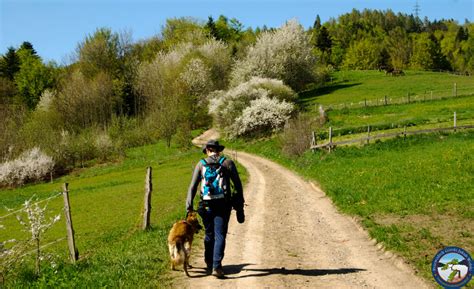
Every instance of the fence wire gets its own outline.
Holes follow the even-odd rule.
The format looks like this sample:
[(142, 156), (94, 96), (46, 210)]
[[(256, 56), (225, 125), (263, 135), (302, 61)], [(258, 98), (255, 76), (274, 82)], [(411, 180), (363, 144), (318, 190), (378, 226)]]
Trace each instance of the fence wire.
[(423, 92), (412, 93), (408, 92), (406, 96), (390, 96), (390, 94), (387, 94), (381, 97), (372, 98), (368, 98), (356, 102), (333, 104), (327, 105), (328, 108), (335, 109), (344, 109), (381, 106), (399, 104), (407, 104), (417, 102), (424, 102), (428, 101), (452, 98), (469, 96), (474, 94), (474, 87), (457, 87), (456, 89), (452, 88), (442, 90), (430, 91), (426, 90), (423, 94)]
[[(50, 197), (43, 200), (38, 201), (32, 204), (39, 204), (50, 200), (58, 197), (62, 195), (62, 193), (58, 193)], [(15, 214), (21, 212), (25, 210), (25, 208), (21, 208), (17, 210), (16, 210), (5, 215), (4, 216), (0, 216), (0, 220)], [(8, 211), (8, 208), (7, 209)]]

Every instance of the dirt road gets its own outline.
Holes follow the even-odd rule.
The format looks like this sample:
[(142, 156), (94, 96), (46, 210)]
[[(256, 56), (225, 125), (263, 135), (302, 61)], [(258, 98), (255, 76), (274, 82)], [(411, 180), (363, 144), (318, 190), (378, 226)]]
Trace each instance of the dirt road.
[[(244, 191), (247, 205), (246, 210), (247, 218), (245, 224), (237, 224), (234, 213), (231, 217), (225, 258), (223, 263), (227, 278), (223, 280), (205, 274), (202, 250), (194, 250), (191, 264), (196, 267), (189, 271), (193, 278), (182, 278), (182, 272), (177, 273), (179, 287), (196, 288), (376, 288), (430, 288), (425, 282), (413, 274), (409, 267), (376, 247), (369, 239), (367, 234), (350, 218), (339, 213), (321, 190), (284, 168), (268, 160), (249, 154), (237, 152), (237, 160), (248, 170), (249, 180)], [(207, 138), (216, 135), (208, 132)]]

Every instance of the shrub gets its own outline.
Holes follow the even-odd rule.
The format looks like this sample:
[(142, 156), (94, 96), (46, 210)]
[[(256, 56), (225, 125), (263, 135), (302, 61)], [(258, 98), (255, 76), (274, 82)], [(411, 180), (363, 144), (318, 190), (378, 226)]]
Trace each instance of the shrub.
[(96, 154), (100, 161), (105, 161), (110, 160), (115, 153), (115, 148), (113, 143), (110, 137), (106, 132), (102, 131), (96, 134), (94, 142), (94, 145), (96, 149)]
[(281, 136), (282, 148), (283, 153), (290, 156), (300, 156), (309, 149), (311, 142), (311, 133), (317, 123), (314, 120), (307, 116), (298, 115), (298, 117), (290, 119), (285, 125), (283, 132)]
[[(289, 86), (284, 85), (282, 81), (278, 80), (254, 77), (250, 80), (226, 91), (216, 91), (211, 96), (209, 108), (209, 112), (214, 116), (214, 120), (217, 126), (224, 129), (230, 129), (233, 131), (232, 126), (237, 118), (241, 116), (244, 109), (249, 106), (251, 101), (263, 97), (274, 98), (280, 101), (290, 102), (296, 99), (296, 95)], [(234, 132), (229, 132), (230, 135), (238, 135), (238, 133), (234, 131)]]
[(282, 127), (290, 117), (295, 108), (293, 104), (263, 95), (263, 96), (250, 102), (250, 106), (244, 109), (241, 116), (236, 119), (235, 123), (232, 127), (231, 134), (235, 134), (238, 136), (267, 134), (275, 131)]
[(108, 129), (108, 133), (115, 147), (117, 152), (123, 153), (123, 149), (133, 147), (140, 146), (151, 143), (156, 140), (156, 134), (152, 131), (147, 122), (142, 123), (138, 118), (130, 118), (123, 116), (115, 117), (112, 119), (110, 127)]
[(313, 67), (315, 63), (315, 59), (312, 53), (308, 37), (303, 28), (300, 24), (293, 20), (288, 22), (279, 29), (274, 31), (263, 32), (258, 38), (256, 44), (250, 48), (245, 58), (239, 61), (235, 64), (234, 69), (231, 73), (231, 85), (236, 86), (251, 79), (253, 76), (281, 79), (286, 84), (297, 91), (301, 90), (307, 84), (314, 80), (313, 71)]
[(7, 161), (0, 165), (0, 184), (5, 185), (21, 185), (29, 181), (35, 181), (44, 178), (47, 174), (51, 172), (54, 166), (54, 162), (52, 158), (44, 153), (37, 147), (23, 153), (18, 159), (11, 161)]

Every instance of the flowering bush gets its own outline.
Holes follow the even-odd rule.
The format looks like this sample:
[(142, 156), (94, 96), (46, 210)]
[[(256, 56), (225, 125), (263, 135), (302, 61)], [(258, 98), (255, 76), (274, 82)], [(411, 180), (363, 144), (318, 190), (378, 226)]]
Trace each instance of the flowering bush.
[(0, 164), (0, 184), (5, 185), (21, 185), (28, 181), (40, 180), (50, 172), (51, 172), (54, 166), (54, 162), (52, 158), (44, 153), (37, 147), (23, 153), (18, 159)]
[[(226, 131), (231, 137), (250, 133), (250, 129), (242, 133), (237, 129), (236, 120), (241, 117), (245, 109), (252, 105), (252, 101), (264, 98), (274, 100), (274, 102), (290, 104), (296, 98), (296, 94), (280, 80), (254, 77), (250, 80), (226, 91), (216, 91), (212, 94), (209, 107), (209, 111), (214, 117), (216, 125)], [(254, 112), (258, 108), (264, 109), (255, 103)], [(261, 131), (262, 127), (255, 126), (255, 131)], [(247, 118), (255, 115), (252, 113), (248, 112)]]
[(266, 96), (263, 96), (250, 102), (250, 106), (244, 109), (241, 116), (237, 118), (233, 126), (232, 133), (239, 135), (237, 136), (248, 135), (263, 134), (274, 131), (282, 127), (289, 118), (294, 110), (294, 105), (285, 101), (280, 101), (277, 99)]
[(262, 33), (258, 38), (256, 44), (250, 48), (245, 58), (237, 62), (231, 74), (231, 84), (234, 86), (249, 80), (254, 76), (274, 78), (283, 80), (285, 84), (296, 90), (302, 89), (304, 85), (314, 80), (312, 69), (315, 63), (315, 59), (311, 51), (311, 46), (303, 27), (293, 20), (288, 22), (279, 29), (275, 31), (270, 31)]
[[(185, 83), (187, 90), (189, 94), (196, 97), (200, 96), (205, 95), (210, 92), (213, 86), (213, 82), (211, 76), (211, 71), (204, 63), (201, 59), (196, 58), (189, 61), (186, 66), (184, 70), (180, 75), (180, 79)], [(198, 101), (202, 101), (199, 98)]]

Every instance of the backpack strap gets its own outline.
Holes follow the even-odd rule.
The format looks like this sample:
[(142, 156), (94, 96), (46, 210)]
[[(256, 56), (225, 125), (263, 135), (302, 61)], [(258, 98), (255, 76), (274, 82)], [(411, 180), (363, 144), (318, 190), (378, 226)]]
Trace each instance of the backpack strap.
[(226, 159), (223, 155), (219, 160), (219, 163), (221, 166)]
[(200, 161), (203, 165), (207, 165), (207, 163), (205, 159), (201, 159)]

